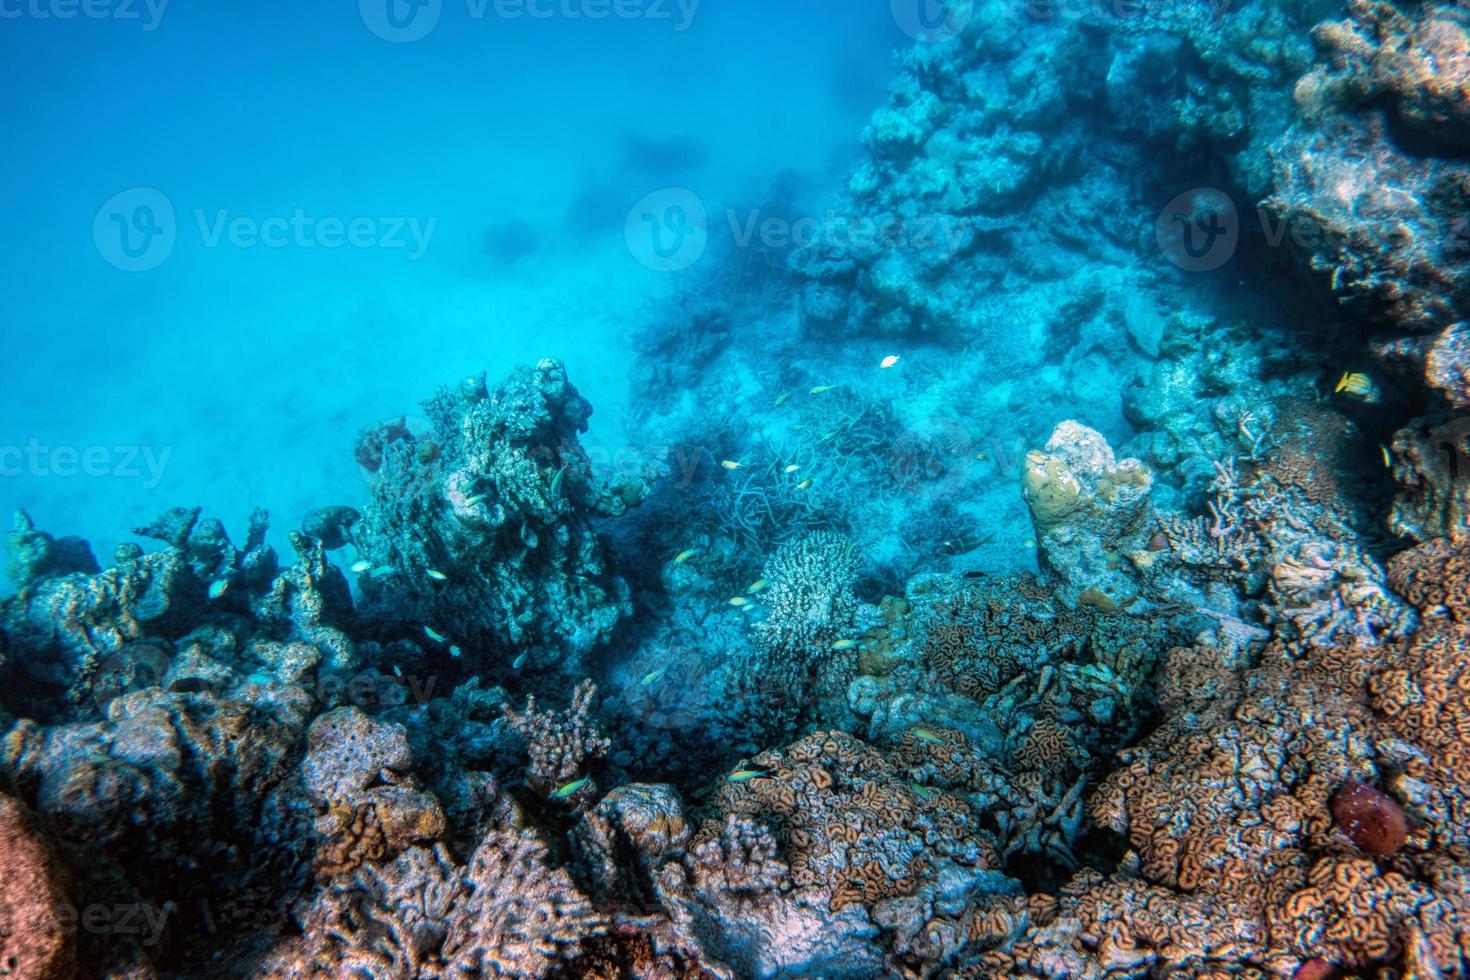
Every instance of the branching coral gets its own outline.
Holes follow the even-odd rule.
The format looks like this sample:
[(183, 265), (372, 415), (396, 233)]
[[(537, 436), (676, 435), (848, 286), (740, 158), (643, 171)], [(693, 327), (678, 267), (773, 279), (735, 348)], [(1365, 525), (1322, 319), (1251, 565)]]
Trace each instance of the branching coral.
[(584, 680), (575, 689), (570, 707), (561, 711), (538, 711), (535, 697), (530, 697), (523, 712), (506, 711), (506, 723), (527, 741), (530, 757), (529, 782), (538, 793), (580, 803), (597, 798), (597, 786), (591, 778), (590, 767), (609, 752), (611, 743), (592, 714), (597, 688), (591, 680)]

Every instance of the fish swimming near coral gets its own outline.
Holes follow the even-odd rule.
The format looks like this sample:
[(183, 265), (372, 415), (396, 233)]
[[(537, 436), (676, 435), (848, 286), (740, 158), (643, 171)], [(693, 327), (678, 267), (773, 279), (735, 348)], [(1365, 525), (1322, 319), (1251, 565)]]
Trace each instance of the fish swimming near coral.
[(885, 369), (889, 369), (897, 365), (901, 359), (900, 355), (888, 355), (881, 360), (880, 364), (880, 368)]
[(769, 584), (767, 579), (761, 578), (752, 583), (747, 590), (747, 594), (755, 594), (764, 590)]
[(553, 477), (549, 489), (550, 494), (555, 495), (559, 491), (569, 464), (564, 464)]
[(512, 664), (512, 669), (519, 670), (525, 666), (529, 658), (529, 652), (525, 652), (516, 657)]
[(371, 562), (367, 560), (360, 560), (352, 565), (350, 569), (354, 574), (362, 574), (370, 571), (373, 567)]
[(673, 560), (675, 564), (682, 564), (694, 557), (699, 553), (699, 549), (690, 548), (680, 552)]
[(658, 682), (667, 673), (668, 667), (666, 666), (658, 669), (647, 674), (641, 679), (640, 684), (645, 687), (650, 686)]
[(831, 649), (834, 651), (843, 651), (851, 649), (858, 645), (858, 641), (851, 639), (842, 639), (833, 643)]
[(739, 608), (749, 605), (749, 600), (740, 596), (729, 598), (729, 605)]
[(423, 628), (425, 635), (435, 642), (441, 644), (445, 643), (447, 638), (442, 634), (430, 627), (426, 625)]
[(993, 539), (993, 535), (967, 535), (945, 540), (940, 545), (946, 555), (955, 556), (966, 554), (976, 550), (987, 544)]
[(929, 730), (922, 728), (915, 728), (910, 731), (915, 738), (922, 742), (930, 744), (941, 744), (944, 740)]
[(217, 599), (224, 595), (228, 589), (230, 582), (226, 579), (221, 579), (212, 583), (208, 590), (209, 598), (213, 600)]
[(591, 776), (585, 776), (580, 779), (565, 784), (556, 789), (552, 794), (555, 799), (562, 800), (566, 799), (574, 794), (590, 783)]
[(777, 397), (774, 403), (774, 407), (779, 407), (785, 403), (791, 396), (791, 392), (788, 391), (783, 393)]
[(427, 576), (431, 579), (438, 582), (447, 582), (449, 577), (444, 573), (435, 569), (428, 569), (426, 572)]
[(1336, 386), (1334, 393), (1347, 396), (1366, 404), (1376, 404), (1382, 400), (1382, 393), (1378, 386), (1370, 376), (1361, 372), (1349, 372), (1343, 374)]
[(832, 385), (820, 385), (812, 388), (809, 393), (812, 395), (820, 395), (835, 389), (838, 386)]
[(757, 779), (766, 778), (770, 778), (770, 773), (766, 770), (758, 768), (741, 768), (729, 774), (727, 780), (732, 783), (741, 783)]
[(743, 462), (725, 459), (727, 460), (722, 460), (720, 465), (727, 470), (732, 471), (740, 469), (744, 466)]

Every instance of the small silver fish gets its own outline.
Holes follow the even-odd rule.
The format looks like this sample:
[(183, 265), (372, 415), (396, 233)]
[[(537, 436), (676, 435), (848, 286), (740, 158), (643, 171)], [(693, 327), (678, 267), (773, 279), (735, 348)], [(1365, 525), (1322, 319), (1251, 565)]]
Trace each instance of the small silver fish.
[(769, 583), (767, 579), (761, 578), (752, 583), (747, 590), (747, 594), (756, 594), (766, 589)]
[(448, 576), (444, 573), (435, 569), (429, 569), (425, 572), (430, 579), (440, 582), (448, 581)]
[(784, 469), (785, 474), (791, 474), (799, 471), (802, 467), (798, 464), (789, 464)]
[(230, 582), (226, 579), (221, 579), (212, 583), (208, 590), (209, 599), (214, 600), (220, 598), (228, 590)]
[(851, 639), (844, 639), (832, 643), (832, 650), (837, 651), (843, 651), (851, 649), (858, 645), (858, 641)]
[(525, 652), (520, 655), (513, 661), (512, 668), (518, 670), (524, 667), (529, 657), (529, 652)]
[(374, 577), (386, 577), (395, 574), (396, 570), (393, 566), (383, 565), (372, 569), (371, 574)]
[(352, 565), (350, 570), (356, 574), (362, 574), (372, 569), (373, 567), (371, 562), (367, 560), (360, 560)]
[(437, 643), (444, 643), (447, 637), (426, 625), (423, 628), (424, 633), (432, 640)]
[(749, 600), (739, 595), (728, 600), (729, 605), (739, 608), (749, 605)]

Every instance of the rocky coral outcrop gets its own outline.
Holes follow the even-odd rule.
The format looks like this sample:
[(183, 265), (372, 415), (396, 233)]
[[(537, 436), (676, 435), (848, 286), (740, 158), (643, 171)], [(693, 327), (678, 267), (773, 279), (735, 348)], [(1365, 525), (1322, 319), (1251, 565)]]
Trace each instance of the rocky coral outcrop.
[(525, 667), (581, 676), (588, 656), (631, 611), (627, 585), (609, 570), (592, 518), (619, 514), (642, 500), (644, 490), (636, 481), (601, 486), (578, 440), (593, 410), (571, 384), (561, 363), (547, 360), (514, 373), (492, 391), (481, 376), (427, 402), (428, 429), (416, 431), (402, 421), (373, 428), (360, 436), (357, 457), (369, 481), (371, 496), (354, 535), (373, 570), (359, 579), (369, 614), (432, 629), (479, 664), (507, 664), (523, 655)]
[(1112, 612), (1132, 604), (1141, 593), (1135, 572), (1120, 557), (1146, 550), (1154, 530), (1150, 520), (1150, 493), (1154, 480), (1148, 468), (1136, 459), (1118, 460), (1102, 435), (1074, 421), (1066, 421), (1057, 427), (1043, 449), (1027, 454), (1022, 475), (1023, 494), (1034, 518), (1040, 555), (1047, 569), (1063, 583), (1063, 594), (1069, 603), (1086, 603)]

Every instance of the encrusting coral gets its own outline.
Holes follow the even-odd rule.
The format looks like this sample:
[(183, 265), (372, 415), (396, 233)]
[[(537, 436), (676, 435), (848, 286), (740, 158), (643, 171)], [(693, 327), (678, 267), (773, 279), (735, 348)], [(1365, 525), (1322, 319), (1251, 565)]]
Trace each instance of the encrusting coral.
[(481, 662), (513, 661), (521, 650), (528, 667), (581, 676), (586, 656), (631, 612), (627, 586), (611, 572), (590, 518), (597, 515), (616, 516), (642, 500), (644, 489), (635, 480), (599, 487), (590, 460), (578, 441), (592, 410), (568, 380), (561, 363), (546, 360), (514, 374), (492, 391), (476, 377), (424, 404), (430, 431), (416, 432), (401, 421), (367, 431), (360, 439), (358, 456), (369, 479), (370, 499), (354, 537), (373, 569), (359, 580), (368, 614), (407, 615)]

